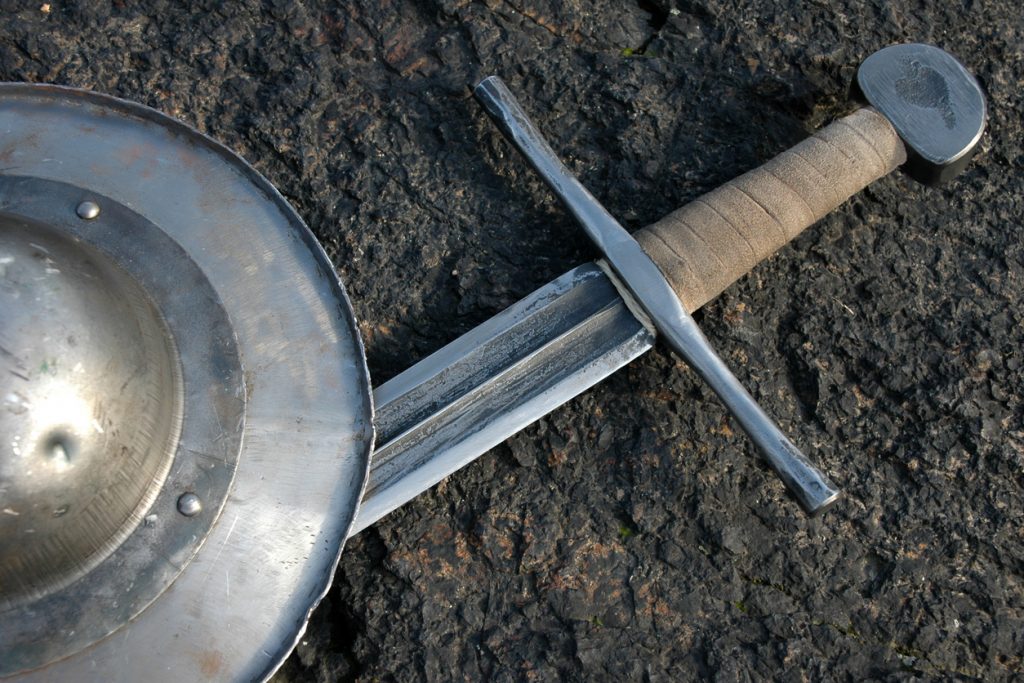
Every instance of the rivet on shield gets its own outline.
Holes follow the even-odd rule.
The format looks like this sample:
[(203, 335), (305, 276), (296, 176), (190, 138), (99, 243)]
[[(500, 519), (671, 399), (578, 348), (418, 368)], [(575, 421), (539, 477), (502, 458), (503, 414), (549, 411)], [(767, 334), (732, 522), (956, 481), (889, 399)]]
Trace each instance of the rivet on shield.
[(100, 213), (100, 206), (95, 202), (87, 200), (80, 203), (76, 208), (76, 212), (79, 217), (85, 220), (92, 220), (98, 217)]
[(202, 509), (202, 502), (196, 494), (191, 492), (186, 492), (179, 497), (177, 501), (177, 508), (180, 513), (187, 517), (192, 517), (198, 514)]

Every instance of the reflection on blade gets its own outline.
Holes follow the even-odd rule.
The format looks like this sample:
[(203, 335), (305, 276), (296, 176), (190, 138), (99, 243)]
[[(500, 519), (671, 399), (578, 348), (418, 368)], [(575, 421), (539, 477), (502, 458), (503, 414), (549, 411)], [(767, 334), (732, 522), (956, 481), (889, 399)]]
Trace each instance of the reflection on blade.
[(652, 347), (655, 337), (631, 313), (606, 275), (593, 263), (572, 270), (374, 390), (378, 445), (372, 457), (370, 477), (352, 533), (362, 530), (531, 423), (581, 393)]

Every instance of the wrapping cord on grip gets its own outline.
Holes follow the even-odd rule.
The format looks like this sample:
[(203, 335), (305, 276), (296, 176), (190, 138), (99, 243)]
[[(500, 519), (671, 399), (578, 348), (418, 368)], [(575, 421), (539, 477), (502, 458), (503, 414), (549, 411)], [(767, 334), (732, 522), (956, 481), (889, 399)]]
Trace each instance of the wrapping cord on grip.
[(633, 235), (661, 270), (688, 311), (695, 311), (803, 231), (878, 178), (906, 162), (906, 149), (890, 123), (872, 108), (866, 107), (838, 120), (763, 165), (706, 194)]

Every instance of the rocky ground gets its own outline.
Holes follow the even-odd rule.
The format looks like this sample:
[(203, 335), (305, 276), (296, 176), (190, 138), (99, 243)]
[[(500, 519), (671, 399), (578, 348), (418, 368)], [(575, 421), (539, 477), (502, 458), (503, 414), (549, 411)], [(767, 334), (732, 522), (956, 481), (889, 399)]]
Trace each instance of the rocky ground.
[(976, 73), (990, 101), (990, 127), (975, 163), (947, 188), (927, 189), (899, 175), (881, 180), (730, 289), (697, 315), (707, 335), (771, 414), (834, 475), (848, 495), (834, 510), (811, 520), (802, 514), (708, 390), (665, 350), (656, 350), (531, 427), (347, 544), (333, 587), (277, 681), (621, 680), (1024, 679), (1024, 296), (1022, 102), (1024, 19), (1016, 2), (805, 2), (695, 0), (620, 2), (486, 0), (224, 3), (39, 2), (1, 2), (0, 78), (81, 86), (137, 100), (176, 116), (236, 149), (282, 190), (327, 248), (354, 301), (377, 384), (593, 254), (579, 230), (481, 115), (466, 86), (493, 72), (507, 80), (576, 174), (633, 230), (768, 158), (848, 109), (847, 88), (859, 60), (891, 42), (930, 42), (952, 51)]

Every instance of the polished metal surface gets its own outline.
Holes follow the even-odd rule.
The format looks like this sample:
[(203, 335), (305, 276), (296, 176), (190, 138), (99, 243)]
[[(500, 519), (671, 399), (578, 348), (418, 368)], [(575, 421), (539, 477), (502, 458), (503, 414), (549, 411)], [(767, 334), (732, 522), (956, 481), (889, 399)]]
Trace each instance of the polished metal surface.
[(165, 479), (176, 449), (182, 416), (182, 384), (178, 354), (164, 322), (143, 288), (106, 255), (47, 225), (0, 212), (0, 394), (3, 404), (0, 415), (0, 576), (0, 609), (38, 599), (79, 578), (112, 552), (137, 525)]
[(986, 126), (987, 112), (985, 97), (978, 82), (956, 58), (938, 47), (922, 44), (902, 44), (884, 48), (870, 55), (858, 69), (854, 90), (887, 118), (907, 146), (908, 158), (905, 170), (916, 179), (929, 184), (942, 182), (956, 175), (966, 166), (977, 147)]
[(492, 76), (479, 83), (474, 90), (475, 95), (506, 137), (514, 144), (580, 223), (614, 270), (672, 348), (692, 366), (720, 397), (790, 490), (809, 513), (819, 512), (835, 502), (840, 494), (824, 474), (799, 451), (764, 412), (715, 353), (656, 265), (632, 237), (577, 180), (560, 161), (501, 80)]
[(194, 493), (187, 492), (178, 497), (177, 504), (177, 508), (180, 513), (187, 517), (192, 517), (198, 514), (202, 511), (203, 507), (201, 499)]
[[(163, 287), (178, 308), (169, 314), (158, 304), (182, 363), (182, 430), (171, 466), (157, 496), (128, 537), (94, 570), (40, 600), (0, 610), (0, 666), (17, 681), (106, 681), (251, 680), (269, 676), (292, 649), (310, 613), (328, 586), (365, 482), (372, 443), (372, 414), (368, 375), (349, 302), (325, 255), (295, 213), (268, 182), (232, 153), (184, 125), (145, 107), (90, 93), (48, 86), (0, 85), (0, 150), (8, 184), (0, 199), (0, 212), (19, 214), (18, 203), (43, 193), (27, 192), (25, 183), (52, 182), (75, 195), (41, 197), (33, 209), (67, 217), (34, 220), (78, 237), (123, 267), (155, 303), (152, 291)], [(198, 333), (197, 312), (222, 306), (236, 350), (240, 395), (210, 394), (211, 387), (232, 388), (232, 382), (191, 380), (189, 356), (210, 343)], [(149, 269), (131, 270), (132, 262), (148, 254), (173, 262), (175, 249), (183, 254), (210, 288), (204, 291), (170, 265), (147, 280)], [(78, 624), (115, 620), (113, 631), (88, 647), (76, 645)], [(166, 243), (157, 247), (122, 227), (133, 213)], [(168, 585), (154, 596), (133, 598), (133, 573), (146, 585)], [(191, 518), (178, 511), (178, 500), (193, 492), (203, 505)], [(166, 555), (150, 534), (181, 538), (179, 550)], [(221, 508), (211, 484), (230, 471), (228, 490)], [(101, 210), (91, 221), (76, 215), (82, 201), (94, 201)], [(47, 654), (48, 643), (72, 647), (73, 653)], [(132, 620), (123, 619), (125, 602), (140, 610)], [(232, 361), (210, 367), (230, 377)], [(237, 432), (237, 468), (228, 455)], [(64, 618), (48, 618), (50, 608), (65, 609)], [(95, 247), (102, 239), (120, 252)], [(235, 410), (239, 418), (217, 424)], [(193, 334), (177, 333), (193, 322)], [(54, 601), (66, 589), (63, 605)]]
[(374, 390), (378, 445), (372, 460), (370, 478), (352, 534), (360, 531), (550, 411), (605, 378), (653, 346), (654, 336), (629, 310), (604, 272), (592, 263), (570, 271)]
[(80, 203), (76, 209), (76, 212), (79, 217), (85, 220), (91, 220), (97, 218), (100, 212), (100, 207), (95, 201), (87, 200)]
[[(121, 204), (73, 185), (32, 177), (0, 175), (0, 202), (7, 267), (2, 277), (5, 325), (0, 338), (19, 336), (23, 343), (6, 345), (16, 371), (0, 374), (0, 393), (11, 396), (35, 395), (35, 400), (19, 400), (20, 413), (3, 419), (4, 434), (20, 447), (0, 450), (0, 487), (8, 489), (25, 477), (48, 483), (0, 518), (0, 557), (15, 576), (0, 585), (5, 598), (23, 582), (40, 583), (31, 595), (6, 599), (0, 610), (0, 675), (33, 668), (81, 650), (119, 628), (167, 589), (205, 540), (227, 498), (241, 446), (246, 390), (233, 333), (224, 308), (194, 261), (159, 228)], [(25, 446), (41, 422), (59, 436), (60, 476), (46, 470)], [(209, 502), (208, 513), (185, 521), (171, 511), (183, 489), (198, 492)], [(74, 208), (84, 194), (104, 203), (106, 211), (84, 221)], [(30, 515), (16, 514), (27, 505), (60, 512), (46, 528)], [(36, 572), (23, 571), (25, 557), (39, 557), (44, 568)], [(99, 608), (84, 596), (117, 595)], [(49, 568), (74, 567), (47, 579)], [(11, 257), (28, 248), (30, 259)], [(158, 467), (149, 462), (162, 453)], [(153, 382), (169, 373), (171, 380)]]

